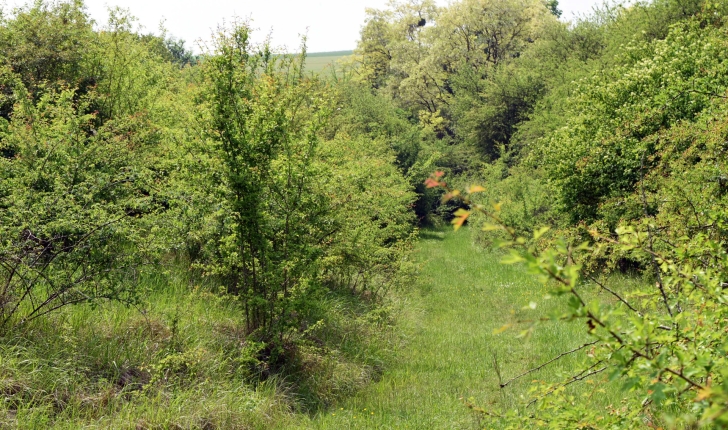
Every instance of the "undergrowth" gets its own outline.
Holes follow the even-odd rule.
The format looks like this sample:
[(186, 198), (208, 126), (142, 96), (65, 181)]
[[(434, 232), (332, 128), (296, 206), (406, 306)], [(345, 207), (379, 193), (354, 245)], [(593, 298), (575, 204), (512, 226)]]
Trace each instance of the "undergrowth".
[(318, 323), (288, 334), (287, 348), (278, 368), (272, 369), (259, 345), (248, 341), (238, 302), (235, 297), (213, 294), (208, 286), (173, 277), (173, 282), (159, 276), (143, 280), (148, 304), (142, 309), (129, 308), (117, 303), (72, 307), (51, 316), (34, 321), (0, 343), (0, 391), (4, 400), (0, 406), (0, 428), (128, 428), (143, 429), (166, 428), (269, 428), (275, 424), (284, 427), (295, 419), (295, 412), (305, 413), (325, 408), (336, 399), (344, 398), (379, 377), (396, 341), (387, 307), (369, 304), (344, 293), (324, 292), (313, 311)]

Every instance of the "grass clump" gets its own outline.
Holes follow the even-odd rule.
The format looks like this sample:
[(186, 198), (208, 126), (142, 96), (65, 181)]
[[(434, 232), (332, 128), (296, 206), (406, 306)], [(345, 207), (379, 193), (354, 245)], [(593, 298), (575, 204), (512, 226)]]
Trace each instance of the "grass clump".
[(387, 345), (393, 335), (386, 312), (350, 296), (333, 292), (324, 294), (317, 309), (319, 323), (287, 336), (285, 356), (277, 368), (270, 368), (277, 363), (265, 361), (263, 345), (249, 341), (236, 298), (212, 293), (204, 286), (195, 285), (182, 278), (166, 279), (160, 276), (143, 280), (149, 301), (143, 311), (114, 303), (71, 307), (23, 326), (23, 331), (4, 339), (0, 347), (0, 390), (5, 400), (0, 406), (0, 423), (6, 428), (133, 428), (137, 429), (180, 428), (224, 429), (286, 427), (297, 419), (295, 413), (320, 409), (352, 393), (378, 377), (389, 354)]

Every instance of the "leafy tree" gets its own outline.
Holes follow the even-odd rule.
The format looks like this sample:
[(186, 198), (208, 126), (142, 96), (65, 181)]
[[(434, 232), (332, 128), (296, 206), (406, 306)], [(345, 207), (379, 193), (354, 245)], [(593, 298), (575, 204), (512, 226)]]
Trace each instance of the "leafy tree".
[(159, 111), (174, 80), (171, 64), (164, 61), (165, 48), (160, 47), (161, 41), (157, 38), (140, 38), (133, 30), (135, 18), (126, 11), (118, 8), (110, 10), (109, 21), (104, 29), (95, 39), (92, 52), (85, 58), (88, 69), (94, 78), (96, 94), (95, 107), (99, 112), (99, 121), (115, 117), (134, 114), (141, 111)]
[[(83, 61), (92, 46), (93, 37), (92, 24), (85, 12), (82, 1), (78, 0), (71, 2), (58, 2), (54, 3), (36, 2), (31, 6), (15, 9), (10, 17), (0, 13), (0, 52), (2, 56), (1, 63), (19, 76), (23, 84), (34, 97), (39, 97), (41, 89), (54, 88), (55, 84), (84, 87), (93, 86), (93, 79)], [(0, 107), (0, 115), (8, 118), (13, 103), (8, 103)], [(12, 93), (6, 85), (6, 95)]]
[(544, 0), (544, 4), (549, 11), (555, 16), (560, 18), (563, 12), (558, 8), (558, 4), (559, 6), (558, 0)]
[[(660, 130), (669, 128), (681, 121), (689, 121), (709, 104), (710, 99), (722, 95), (728, 83), (722, 77), (727, 63), (718, 44), (720, 29), (713, 27), (699, 29), (699, 22), (691, 22), (674, 28), (665, 40), (633, 45), (625, 54), (624, 64), (581, 84), (568, 104), (573, 109), (569, 114), (570, 121), (553, 135), (538, 153), (550, 178), (558, 183), (559, 195), (565, 210), (570, 213), (574, 222), (587, 221), (607, 217), (612, 227), (621, 218), (628, 216), (630, 208), (623, 206), (614, 213), (608, 214), (610, 199), (618, 199), (633, 191), (642, 174), (651, 167), (651, 157), (655, 152), (655, 140)], [(639, 216), (641, 210), (638, 205), (635, 213)]]
[(326, 237), (327, 199), (314, 190), (310, 179), (316, 175), (313, 163), (318, 143), (317, 132), (327, 114), (328, 107), (309, 81), (305, 80), (301, 60), (275, 57), (266, 46), (258, 51), (250, 45), (248, 28), (243, 25), (219, 33), (214, 54), (205, 64), (207, 87), (205, 96), (209, 104), (209, 134), (219, 147), (221, 160), (224, 164), (225, 196), (228, 211), (222, 220), (224, 232), (216, 244), (219, 259), (208, 269), (226, 279), (228, 291), (239, 295), (243, 301), (248, 332), (258, 331), (261, 338), (268, 341), (283, 335), (286, 326), (292, 323), (290, 316), (292, 302), (311, 278), (314, 263), (320, 254), (316, 244)]
[(356, 71), (360, 80), (369, 84), (372, 88), (377, 89), (384, 86), (390, 73), (390, 63), (392, 59), (392, 54), (390, 45), (392, 37), (394, 37), (393, 30), (386, 12), (372, 9), (367, 9), (367, 15), (355, 53), (359, 60), (360, 66)]
[[(208, 110), (204, 119), (215, 149), (211, 156), (222, 164), (216, 172), (224, 185), (216, 189), (223, 202), (217, 211), (208, 215), (216, 227), (202, 261), (206, 272), (222, 280), (230, 293), (240, 296), (244, 308), (248, 331), (254, 336), (279, 348), (286, 332), (298, 328), (307, 311), (306, 303), (323, 283), (332, 288), (345, 287), (358, 294), (375, 295), (388, 285), (396, 284), (411, 229), (408, 208), (412, 201), (407, 182), (395, 165), (394, 153), (381, 138), (362, 132), (355, 136), (335, 127), (327, 133), (334, 99), (329, 89), (316, 79), (306, 78), (302, 70), (305, 54), (295, 57), (273, 55), (266, 46), (256, 49), (249, 44), (249, 28), (243, 25), (220, 34), (215, 51), (203, 64), (206, 82), (203, 95)], [(375, 174), (383, 190), (370, 184)]]
[(190, 65), (195, 65), (198, 61), (198, 57), (190, 50), (185, 47), (185, 40), (169, 37), (164, 42), (167, 50), (170, 56), (171, 61), (181, 66)]

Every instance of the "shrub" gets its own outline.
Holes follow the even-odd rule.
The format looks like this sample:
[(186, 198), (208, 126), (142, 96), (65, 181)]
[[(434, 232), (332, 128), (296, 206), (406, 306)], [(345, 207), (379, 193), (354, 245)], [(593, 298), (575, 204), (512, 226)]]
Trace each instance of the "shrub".
[(87, 100), (76, 100), (75, 90), (46, 91), (35, 104), (21, 83), (16, 81), (13, 87), (17, 102), (12, 119), (0, 136), (0, 261), (1, 284), (0, 327), (5, 330), (73, 303), (90, 302), (103, 298), (133, 302), (139, 297), (135, 285), (139, 273), (155, 254), (160, 241), (155, 238), (153, 225), (159, 206), (154, 194), (160, 179), (151, 168), (154, 162), (149, 151), (157, 144), (154, 129), (140, 116), (109, 121), (98, 130), (94, 129), (94, 115), (87, 114)]

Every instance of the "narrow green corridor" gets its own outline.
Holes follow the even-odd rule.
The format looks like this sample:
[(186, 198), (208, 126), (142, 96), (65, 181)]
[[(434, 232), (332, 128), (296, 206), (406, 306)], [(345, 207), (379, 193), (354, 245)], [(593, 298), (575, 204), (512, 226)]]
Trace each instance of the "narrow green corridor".
[(479, 427), (478, 418), (466, 406), (464, 400), (471, 398), (481, 408), (516, 406), (527, 392), (528, 384), (544, 372), (551, 375), (574, 362), (566, 360), (509, 386), (507, 390), (500, 390), (493, 362), (497, 359), (502, 375), (506, 379), (538, 364), (579, 342), (581, 338), (573, 333), (578, 328), (559, 323), (541, 327), (528, 337), (517, 339), (518, 327), (497, 335), (493, 332), (505, 324), (543, 314), (545, 309), (523, 309), (531, 302), (541, 302), (544, 292), (543, 287), (520, 267), (500, 264), (501, 256), (474, 246), (469, 229), (457, 231), (447, 230), (423, 230), (416, 255), (421, 265), (419, 277), (413, 284), (399, 322), (407, 337), (406, 343), (397, 354), (398, 359), (385, 370), (381, 380), (334, 408), (320, 413), (300, 428), (331, 429), (470, 429)]

